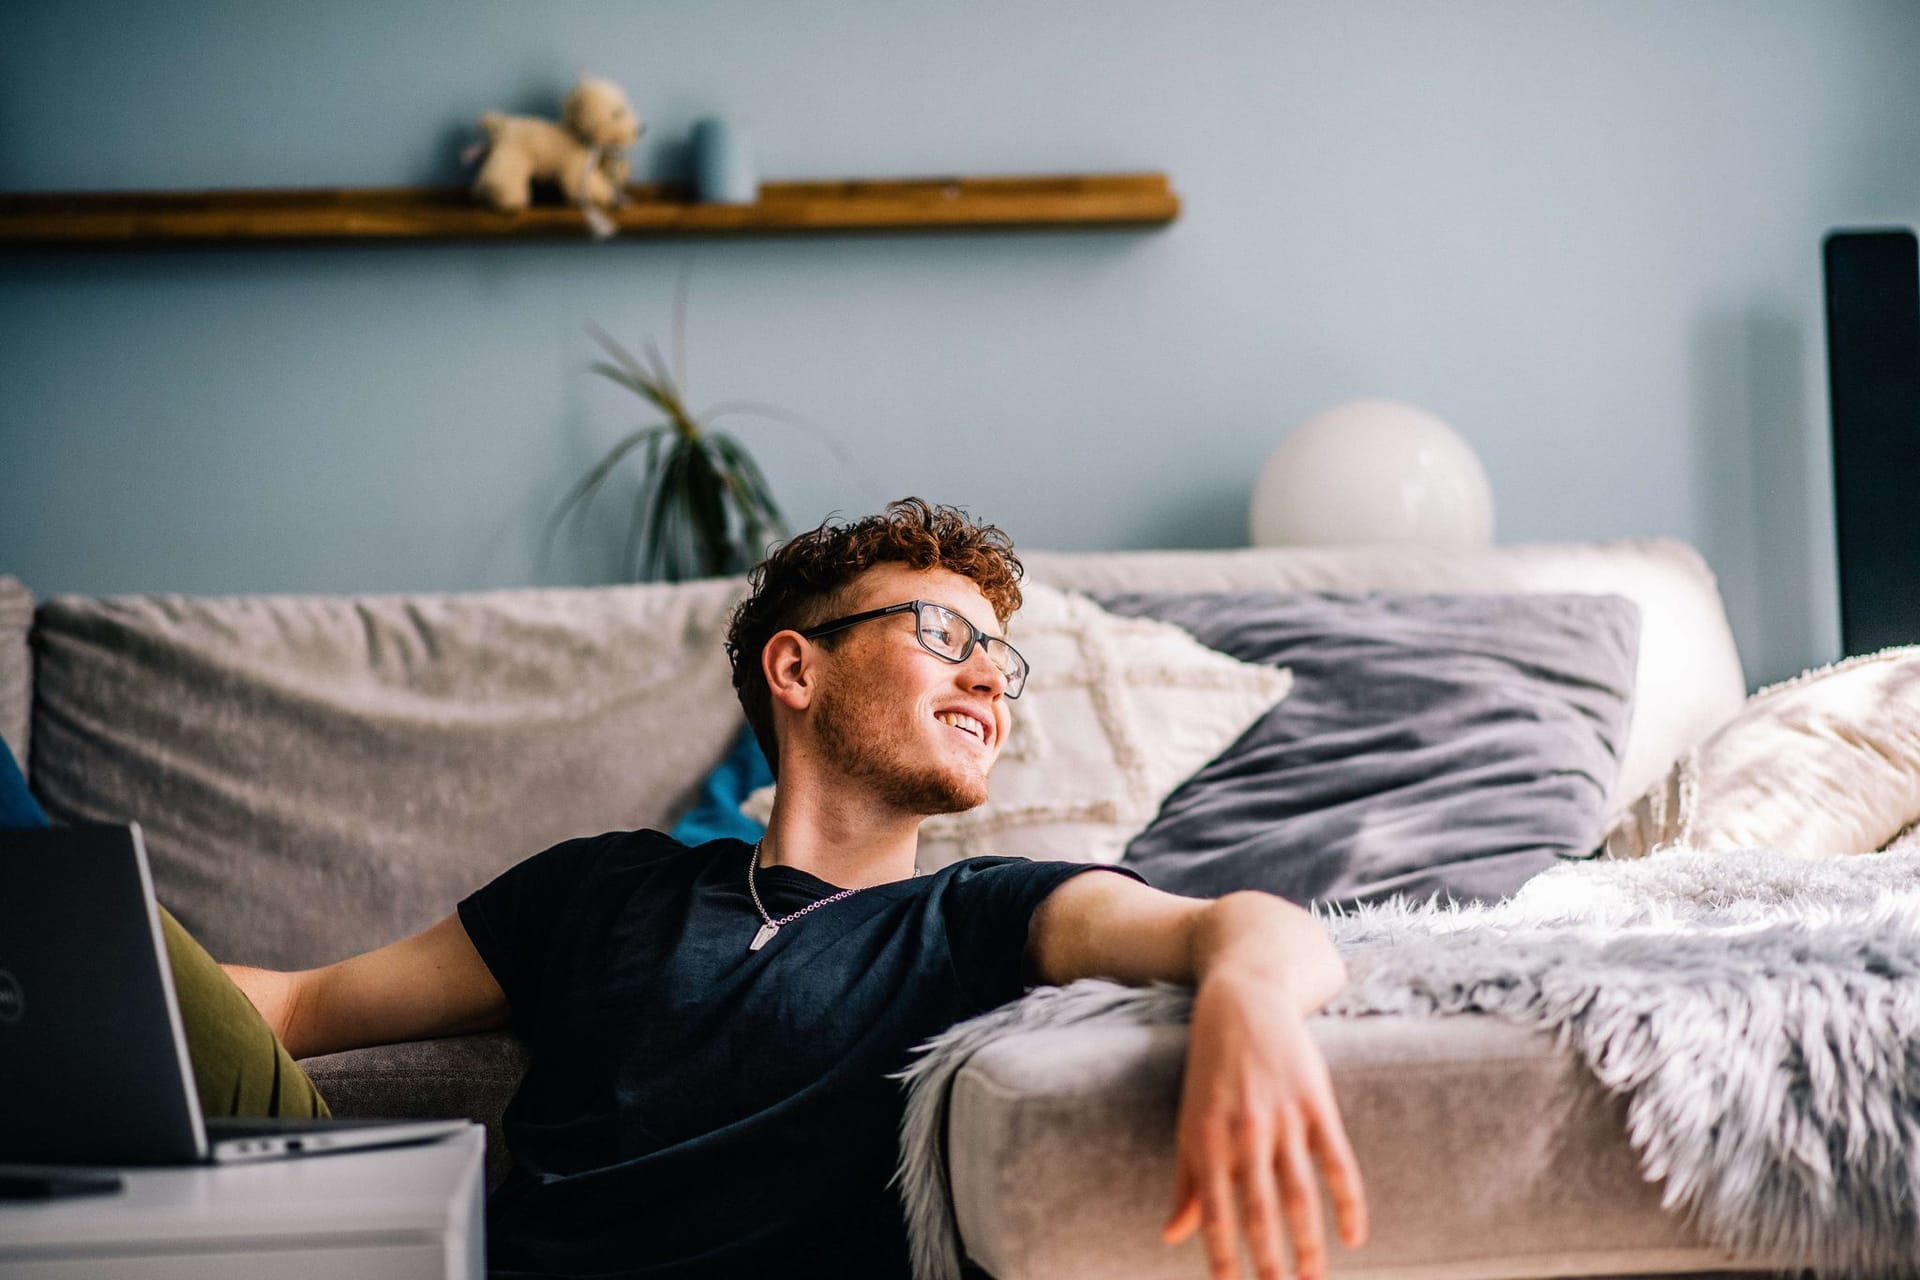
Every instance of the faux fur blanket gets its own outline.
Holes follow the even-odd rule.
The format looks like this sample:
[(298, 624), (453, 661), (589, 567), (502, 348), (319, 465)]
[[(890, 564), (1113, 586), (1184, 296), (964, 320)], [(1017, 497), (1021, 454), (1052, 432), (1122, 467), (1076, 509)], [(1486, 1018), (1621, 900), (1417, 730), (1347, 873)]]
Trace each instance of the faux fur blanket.
[[(1664, 1204), (1685, 1213), (1714, 1244), (1752, 1255), (1792, 1259), (1830, 1275), (1898, 1272), (1920, 1251), (1920, 852), (1891, 852), (1812, 860), (1766, 850), (1708, 853), (1668, 848), (1643, 861), (1572, 863), (1538, 877), (1500, 905), (1437, 908), (1391, 905), (1323, 919), (1350, 966), (1351, 985), (1326, 1011), (1333, 1016), (1491, 1014), (1559, 1036), (1608, 1089), (1627, 1095), (1630, 1138), (1648, 1179), (1665, 1179)], [(941, 1133), (951, 1077), (974, 1051), (1006, 1033), (1085, 1022), (1184, 1022), (1191, 994), (1179, 987), (1132, 988), (1091, 980), (1045, 989), (942, 1033), (902, 1075), (909, 1090), (899, 1174), (917, 1278), (951, 1280), (961, 1274)]]

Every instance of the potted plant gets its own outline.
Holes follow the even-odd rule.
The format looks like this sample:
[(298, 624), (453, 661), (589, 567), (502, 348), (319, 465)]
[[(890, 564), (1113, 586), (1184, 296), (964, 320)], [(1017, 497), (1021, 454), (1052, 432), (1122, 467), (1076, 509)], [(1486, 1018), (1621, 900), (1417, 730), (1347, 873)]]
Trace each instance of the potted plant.
[[(570, 513), (578, 520), (611, 474), (630, 455), (638, 455), (644, 473), (629, 518), (622, 564), (626, 578), (643, 581), (674, 581), (744, 572), (761, 558), (769, 539), (786, 536), (787, 527), (765, 477), (743, 444), (712, 424), (726, 415), (752, 414), (812, 427), (803, 420), (766, 405), (731, 401), (695, 415), (687, 403), (684, 353), (685, 275), (675, 296), (674, 360), (670, 366), (651, 339), (639, 359), (595, 324), (586, 327), (609, 358), (593, 363), (591, 371), (637, 394), (664, 419), (635, 429), (620, 439), (567, 493), (547, 524), (546, 544)], [(827, 443), (845, 458), (836, 442)]]

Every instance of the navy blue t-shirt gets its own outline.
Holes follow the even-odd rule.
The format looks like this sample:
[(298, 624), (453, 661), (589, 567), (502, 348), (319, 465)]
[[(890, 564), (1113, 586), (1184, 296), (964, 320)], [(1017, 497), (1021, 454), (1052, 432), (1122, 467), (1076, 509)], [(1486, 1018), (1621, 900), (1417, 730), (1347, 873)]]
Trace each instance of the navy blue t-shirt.
[[(997, 857), (968, 859), (929, 875), (868, 888), (789, 923), (757, 953), (748, 948), (761, 922), (746, 891), (751, 844), (725, 839), (689, 848), (656, 831), (637, 831), (569, 841), (526, 860), (458, 904), (461, 922), (508, 998), (514, 1028), (531, 1046), (531, 1067), (503, 1117), (513, 1168), (488, 1205), (489, 1269), (497, 1275), (674, 1277), (908, 1277), (903, 1208), (892, 1186), (906, 1093), (894, 1074), (931, 1035), (1019, 996), (1034, 980), (1025, 963), (1029, 918), (1057, 885), (1081, 871), (1126, 869)], [(839, 890), (799, 869), (773, 865), (755, 873), (761, 902), (776, 920)]]

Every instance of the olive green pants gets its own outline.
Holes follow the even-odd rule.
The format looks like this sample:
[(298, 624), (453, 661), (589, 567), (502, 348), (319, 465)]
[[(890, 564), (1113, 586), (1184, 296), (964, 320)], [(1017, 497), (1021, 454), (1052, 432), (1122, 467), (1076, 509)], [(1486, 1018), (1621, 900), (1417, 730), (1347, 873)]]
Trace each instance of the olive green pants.
[(209, 1116), (327, 1116), (331, 1112), (310, 1079), (285, 1049), (251, 1001), (163, 906), (159, 914), (202, 1111)]

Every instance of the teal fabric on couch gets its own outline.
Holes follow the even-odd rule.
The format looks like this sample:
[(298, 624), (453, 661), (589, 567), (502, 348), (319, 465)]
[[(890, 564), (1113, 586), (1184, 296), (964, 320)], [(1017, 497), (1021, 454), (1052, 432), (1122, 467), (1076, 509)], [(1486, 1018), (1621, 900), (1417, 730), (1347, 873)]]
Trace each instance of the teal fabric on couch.
[(669, 834), (683, 844), (693, 846), (723, 838), (755, 843), (765, 834), (764, 826), (741, 813), (740, 805), (752, 792), (773, 782), (772, 772), (751, 728), (744, 725), (725, 759), (703, 782), (695, 806), (682, 817)]
[(29, 789), (25, 779), (5, 743), (0, 741), (0, 829), (42, 828), (49, 825), (47, 816)]

